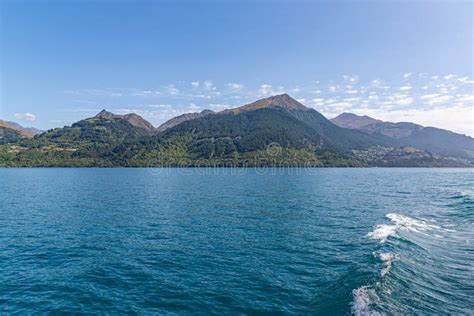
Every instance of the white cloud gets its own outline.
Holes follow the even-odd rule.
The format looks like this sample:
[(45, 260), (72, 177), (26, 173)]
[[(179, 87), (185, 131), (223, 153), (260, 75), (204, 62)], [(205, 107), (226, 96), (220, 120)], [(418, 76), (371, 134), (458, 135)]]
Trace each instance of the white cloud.
[(343, 101), (346, 102), (350, 102), (352, 103), (361, 101), (360, 100), (360, 98), (354, 97), (350, 98), (344, 98)]
[(268, 84), (262, 84), (259, 89), (258, 92), (260, 96), (268, 96), (280, 94), (284, 93), (284, 87), (280, 86), (276, 89), (274, 89), (272, 85)]
[(172, 106), (169, 104), (147, 104), (146, 106), (154, 108), (169, 108)]
[(207, 80), (203, 82), (203, 85), (206, 90), (216, 90), (216, 88), (213, 83), (212, 81), (208, 80)]
[(297, 87), (290, 89), (290, 93), (294, 93), (295, 94), (301, 92), (301, 89)]
[(424, 95), (420, 96), (420, 99), (424, 99), (423, 100), (427, 99), (431, 99), (435, 98), (439, 96), (439, 94), (427, 94), (429, 95)]
[[(161, 91), (150, 89), (102, 89), (68, 90), (67, 93), (84, 95), (84, 99), (90, 100), (92, 104), (103, 104), (110, 101), (102, 97), (121, 96), (134, 97), (138, 101), (138, 97), (149, 96), (152, 104), (145, 104), (141, 101), (142, 112), (156, 122), (158, 118), (167, 118), (193, 110), (202, 109), (195, 104), (187, 106), (191, 102), (202, 103), (203, 108), (222, 109), (229, 108), (251, 102), (258, 98), (266, 97), (286, 92), (297, 95), (299, 101), (316, 108), (325, 114), (329, 113), (340, 114), (340, 110), (355, 112), (356, 110), (368, 115), (373, 111), (386, 112), (390, 115), (395, 112), (393, 120), (387, 115), (388, 120), (394, 121), (397, 117), (404, 117), (396, 111), (404, 111), (409, 112), (414, 110), (431, 112), (437, 109), (447, 109), (453, 107), (463, 108), (469, 106), (474, 109), (474, 97), (470, 83), (474, 83), (470, 77), (463, 77), (452, 74), (438, 75), (431, 76), (427, 74), (422, 76), (417, 74), (405, 73), (402, 78), (407, 79), (417, 78), (413, 83), (407, 80), (397, 86), (398, 80), (389, 83), (382, 78), (367, 78), (363, 81), (356, 76), (345, 75), (337, 80), (322, 81), (316, 85), (314, 80), (306, 85), (302, 82), (295, 82), (292, 88), (286, 89), (281, 85), (264, 83), (256, 87), (245, 86), (241, 83), (231, 82), (225, 84), (225, 92), (220, 93), (211, 80), (202, 80), (190, 82), (180, 81), (175, 85), (171, 84), (164, 87)], [(474, 117), (466, 117), (470, 121), (474, 126)], [(151, 98), (159, 95), (159, 102)], [(428, 124), (436, 126), (436, 122)]]
[(145, 96), (143, 97), (150, 96), (156, 96), (161, 95), (161, 92), (156, 90), (138, 90), (140, 91), (132, 92), (131, 95), (134, 96)]
[(169, 85), (167, 88), (168, 93), (172, 95), (178, 95), (180, 92), (180, 90), (173, 85)]
[(374, 80), (372, 80), (371, 84), (376, 87), (379, 86), (380, 86), (381, 82), (380, 80), (376, 79)]
[(403, 97), (405, 98), (401, 98), (394, 102), (397, 105), (405, 106), (410, 105), (414, 102), (414, 99), (411, 97)]
[(192, 95), (192, 97), (197, 98), (211, 99), (213, 96), (208, 94), (204, 94), (200, 93), (201, 94), (196, 94)]
[(325, 99), (324, 102), (324, 104), (328, 105), (334, 103), (335, 103), (339, 100), (332, 98), (328, 98), (330, 99)]
[(352, 108), (352, 104), (348, 102), (334, 102), (336, 103), (331, 103), (330, 106), (338, 109), (343, 111), (347, 109)]
[(344, 81), (351, 82), (349, 83), (354, 83), (358, 81), (358, 76), (356, 75), (352, 76), (348, 75), (343, 75), (343, 77)]
[(211, 110), (218, 111), (220, 111), (234, 107), (228, 104), (220, 103), (213, 103), (208, 105)]
[(31, 113), (28, 112), (24, 113), (15, 113), (13, 117), (19, 120), (28, 121), (32, 122), (36, 120), (36, 115), (35, 115)]
[(201, 110), (202, 109), (201, 106), (198, 105), (194, 103), (190, 103), (187, 108), (188, 111), (193, 112), (197, 112)]
[(228, 83), (226, 86), (230, 88), (230, 89), (234, 91), (238, 91), (242, 90), (243, 86), (243, 84), (239, 83)]
[(453, 97), (449, 95), (442, 95), (436, 94), (432, 94), (430, 95), (425, 95), (420, 97), (420, 99), (425, 100), (427, 104), (432, 105), (442, 103), (444, 103), (452, 99), (453, 99)]
[(458, 79), (457, 80), (463, 84), (473, 84), (474, 82), (474, 80), (469, 80), (469, 78), (467, 77), (463, 77)]
[(463, 103), (466, 102), (471, 106), (474, 108), (474, 94), (468, 94), (464, 95), (457, 95), (456, 103), (457, 102)]
[(272, 91), (272, 86), (268, 84), (263, 84), (260, 86), (259, 93), (262, 95), (267, 95), (271, 94), (273, 90)]

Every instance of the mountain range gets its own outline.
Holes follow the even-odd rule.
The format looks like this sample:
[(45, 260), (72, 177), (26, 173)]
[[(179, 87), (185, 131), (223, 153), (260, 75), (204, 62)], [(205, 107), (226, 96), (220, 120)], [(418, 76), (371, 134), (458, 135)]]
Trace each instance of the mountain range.
[(474, 165), (474, 138), (440, 129), (409, 123), (394, 123), (384, 122), (368, 117), (345, 113), (329, 121), (314, 109), (305, 106), (285, 93), (239, 107), (218, 112), (207, 110), (197, 113), (189, 113), (175, 117), (156, 128), (137, 114), (118, 115), (104, 110), (93, 117), (79, 121), (69, 126), (53, 129), (34, 136), (9, 137), (0, 148), (0, 166), (205, 166), (241, 166), (344, 167), (348, 166), (427, 167), (470, 167)]
[(30, 127), (24, 127), (19, 124), (14, 122), (6, 121), (0, 119), (0, 144), (4, 144), (18, 141), (24, 138), (30, 138), (36, 135), (41, 133), (42, 131), (38, 129)]
[(385, 122), (366, 116), (360, 116), (349, 113), (344, 113), (330, 120), (335, 124), (341, 127), (351, 129), (358, 130), (371, 135), (377, 134), (381, 134), (396, 140), (401, 144), (418, 148), (440, 155), (464, 158), (472, 161), (474, 157), (474, 147), (473, 138), (446, 130), (433, 127), (425, 127), (417, 124), (406, 122), (393, 123), (391, 122)]

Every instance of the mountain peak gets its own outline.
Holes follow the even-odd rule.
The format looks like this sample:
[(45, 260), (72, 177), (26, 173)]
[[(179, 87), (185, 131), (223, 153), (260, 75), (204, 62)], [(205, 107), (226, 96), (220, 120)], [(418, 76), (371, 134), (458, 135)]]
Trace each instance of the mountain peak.
[(284, 94), (272, 96), (264, 99), (262, 99), (247, 105), (233, 109), (232, 112), (237, 113), (244, 111), (256, 110), (262, 108), (273, 108), (277, 107), (282, 108), (288, 110), (308, 110), (308, 108), (287, 94), (285, 92)]
[(149, 132), (153, 132), (156, 130), (155, 129), (152, 124), (147, 121), (137, 114), (133, 113), (125, 114), (127, 115), (121, 115), (115, 114), (104, 109), (103, 110), (98, 113), (98, 114), (93, 117), (108, 120), (116, 119), (120, 119), (124, 120), (128, 122), (132, 125), (139, 128), (143, 129)]
[(273, 96), (269, 98), (275, 106), (278, 106), (287, 109), (308, 109), (304, 105), (299, 102), (286, 93), (282, 94)]
[(95, 114), (95, 118), (110, 119), (119, 117), (121, 116), (112, 113), (104, 109), (101, 111), (96, 115)]
[(286, 93), (282, 93), (284, 94), (274, 95), (267, 98), (268, 99), (276, 100), (287, 101), (292, 101), (297, 102), (296, 100), (291, 97), (291, 96)]
[(364, 126), (370, 125), (378, 123), (379, 123), (383, 122), (381, 121), (368, 116), (361, 116), (351, 113), (345, 112), (330, 120), (332, 122), (337, 125), (344, 128), (356, 129), (360, 128)]
[(355, 118), (353, 119), (360, 118), (358, 119), (362, 118), (371, 120), (376, 121), (380, 121), (378, 120), (366, 115), (359, 115), (352, 113), (347, 112), (343, 112), (343, 113), (337, 116), (337, 117), (342, 118)]

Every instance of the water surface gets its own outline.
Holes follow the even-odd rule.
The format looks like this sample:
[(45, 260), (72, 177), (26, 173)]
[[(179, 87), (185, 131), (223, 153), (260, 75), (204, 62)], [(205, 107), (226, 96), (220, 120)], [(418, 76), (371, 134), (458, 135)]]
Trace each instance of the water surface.
[(467, 169), (268, 169), (212, 170), (152, 169), (0, 169), (0, 312), (41, 313), (197, 313), (362, 314), (474, 314), (474, 279), (474, 172)]

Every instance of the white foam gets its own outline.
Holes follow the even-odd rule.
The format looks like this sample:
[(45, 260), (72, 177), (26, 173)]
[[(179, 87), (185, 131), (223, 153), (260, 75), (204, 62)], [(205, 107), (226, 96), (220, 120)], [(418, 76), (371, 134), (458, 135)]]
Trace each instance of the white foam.
[(397, 225), (396, 226), (404, 230), (409, 230), (417, 232), (429, 230), (427, 229), (439, 229), (440, 227), (435, 225), (429, 224), (425, 221), (416, 219), (406, 216), (394, 213), (390, 213), (385, 216)]
[(381, 271), (381, 277), (384, 277), (390, 270), (392, 266), (392, 262), (398, 259), (399, 258), (398, 254), (392, 253), (379, 253), (378, 256), (380, 259), (380, 260), (384, 262), (384, 266), (382, 270)]
[(380, 300), (376, 293), (374, 289), (373, 289), (368, 286), (363, 286), (359, 288), (354, 290), (353, 291), (353, 295), (354, 299), (352, 305), (352, 311), (355, 315), (360, 316), (377, 316), (384, 315), (379, 312), (370, 310), (370, 305), (377, 304)]
[(424, 232), (430, 229), (440, 229), (440, 227), (436, 225), (430, 224), (425, 221), (394, 213), (390, 213), (385, 216), (388, 218), (395, 224), (393, 225), (385, 224), (381, 224), (377, 225), (375, 229), (367, 234), (368, 238), (380, 240), (380, 243), (383, 243), (391, 236), (397, 237), (397, 230), (408, 231), (420, 232)]
[(397, 254), (393, 253), (380, 253), (379, 256), (380, 259), (385, 262), (392, 261), (398, 257)]
[(380, 243), (384, 243), (387, 239), (388, 237), (396, 235), (397, 226), (393, 225), (392, 225), (381, 224), (376, 226), (376, 227), (373, 231), (368, 233), (367, 236), (372, 239), (375, 239), (380, 240)]

